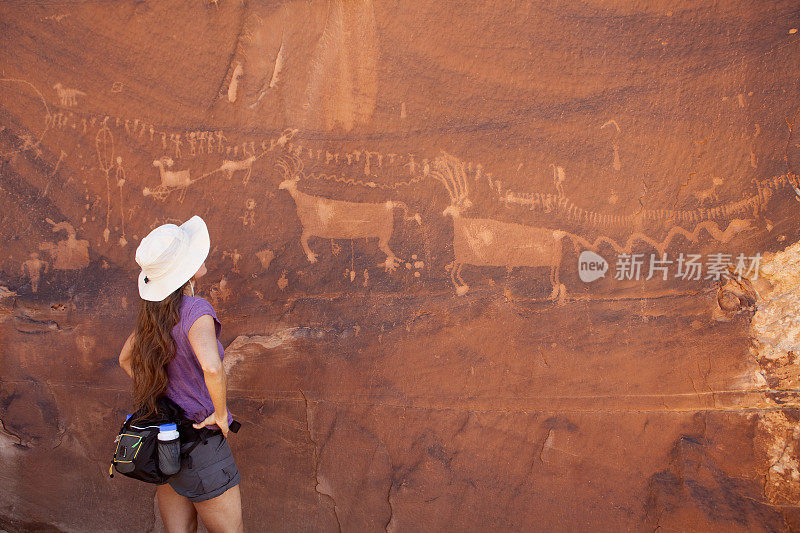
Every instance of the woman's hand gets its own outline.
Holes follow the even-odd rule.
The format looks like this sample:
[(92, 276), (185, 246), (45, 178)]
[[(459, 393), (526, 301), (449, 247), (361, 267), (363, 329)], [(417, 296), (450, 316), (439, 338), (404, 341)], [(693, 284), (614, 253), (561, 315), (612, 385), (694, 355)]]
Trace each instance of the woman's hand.
[(219, 427), (226, 439), (229, 431), (228, 418), (228, 414), (227, 409), (224, 414), (220, 415), (215, 412), (210, 415), (200, 423), (194, 423), (193, 426), (196, 429), (200, 429), (209, 425), (215, 424)]

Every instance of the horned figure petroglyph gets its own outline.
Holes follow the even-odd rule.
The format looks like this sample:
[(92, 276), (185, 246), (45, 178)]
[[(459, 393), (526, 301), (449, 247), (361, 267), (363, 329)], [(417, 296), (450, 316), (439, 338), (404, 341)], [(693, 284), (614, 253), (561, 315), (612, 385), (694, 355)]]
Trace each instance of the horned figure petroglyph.
[(53, 87), (56, 91), (61, 105), (65, 107), (73, 107), (77, 106), (77, 96), (86, 96), (86, 93), (76, 89), (63, 87), (62, 83), (56, 83)]
[(277, 164), (285, 178), (279, 185), (279, 189), (288, 191), (295, 203), (302, 228), (301, 244), (309, 262), (313, 263), (317, 261), (317, 255), (310, 249), (308, 241), (310, 237), (337, 239), (378, 238), (378, 248), (386, 254), (386, 260), (377, 266), (383, 266), (386, 271), (394, 271), (401, 260), (389, 247), (389, 241), (392, 235), (394, 218), (394, 208), (401, 208), (404, 212), (404, 220), (414, 220), (421, 225), (419, 213), (408, 217), (408, 208), (405, 203), (389, 200), (383, 203), (366, 203), (335, 200), (307, 194), (297, 189), (297, 183), (302, 176), (302, 162), (297, 158), (282, 158)]
[(716, 190), (720, 186), (724, 183), (723, 179), (718, 177), (714, 177), (712, 181), (712, 185), (708, 188), (693, 193), (696, 198), (701, 206), (707, 201), (711, 200), (716, 201), (718, 200), (718, 196)]
[(430, 175), (442, 183), (449, 193), (451, 204), (443, 211), (443, 215), (449, 215), (453, 218), (454, 230), (454, 260), (449, 266), (451, 278), (458, 295), (467, 294), (469, 287), (460, 276), (464, 264), (479, 266), (505, 266), (509, 271), (515, 267), (549, 267), (552, 290), (548, 298), (555, 299), (565, 293), (565, 288), (559, 281), (558, 272), (562, 258), (562, 239), (566, 234), (562, 231), (488, 219), (464, 217), (461, 212), (470, 207), (468, 183), (463, 162), (446, 153), (434, 161), (434, 167)]
[(153, 161), (153, 166), (159, 168), (161, 181), (161, 185), (165, 187), (184, 187), (191, 184), (190, 173), (189, 169), (177, 171), (167, 170), (165, 168), (171, 168), (174, 163), (173, 159), (168, 157), (163, 157)]
[(235, 172), (240, 171), (245, 171), (245, 174), (243, 178), (243, 184), (246, 186), (252, 173), (252, 163), (256, 160), (256, 156), (254, 155), (242, 160), (223, 160), (223, 162), (219, 169), (227, 174), (227, 179), (230, 180)]

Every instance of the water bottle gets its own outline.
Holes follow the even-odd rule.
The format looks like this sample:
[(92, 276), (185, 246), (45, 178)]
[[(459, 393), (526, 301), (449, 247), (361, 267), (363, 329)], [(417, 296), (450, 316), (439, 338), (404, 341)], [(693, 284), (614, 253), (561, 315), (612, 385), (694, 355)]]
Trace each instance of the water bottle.
[(159, 426), (158, 441), (158, 463), (160, 471), (165, 475), (172, 475), (177, 473), (180, 469), (180, 449), (179, 434), (176, 423), (170, 423), (168, 424), (163, 424)]

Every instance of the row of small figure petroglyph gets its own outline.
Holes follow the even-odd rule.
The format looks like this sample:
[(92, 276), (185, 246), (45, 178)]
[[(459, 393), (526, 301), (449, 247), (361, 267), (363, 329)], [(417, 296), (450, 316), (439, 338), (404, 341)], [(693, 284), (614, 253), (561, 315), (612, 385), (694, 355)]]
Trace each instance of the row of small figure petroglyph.
[[(563, 195), (564, 172), (562, 167), (554, 167), (557, 172), (556, 187), (559, 191), (558, 195), (537, 192), (523, 193), (502, 190), (502, 180), (494, 179), (492, 173), (483, 173), (483, 166), (479, 163), (465, 162), (465, 171), (470, 172), (475, 171), (474, 180), (486, 179), (490, 187), (497, 190), (499, 201), (505, 205), (513, 204), (528, 205), (530, 209), (542, 209), (548, 212), (555, 208), (563, 212), (570, 219), (603, 226), (614, 225), (626, 225), (643, 219), (658, 220), (697, 221), (728, 216), (748, 210), (759, 211), (768, 202), (773, 190), (787, 184), (786, 180), (775, 177), (757, 183), (759, 190), (757, 194), (749, 198), (714, 208), (700, 208), (693, 210), (643, 210), (636, 214), (616, 215), (587, 211), (575, 205)], [(390, 165), (406, 161), (404, 165), (413, 177), (409, 180), (386, 184), (323, 173), (307, 173), (306, 178), (328, 180), (350, 185), (390, 189), (410, 185), (430, 176), (431, 164), (429, 159), (423, 158), (418, 164), (416, 155), (411, 153), (406, 156), (364, 149), (343, 153), (287, 142), (297, 133), (297, 129), (286, 129), (281, 136), (260, 142), (262, 150), (271, 150), (277, 145), (285, 146), (286, 150), (296, 156), (320, 161), (324, 157), (325, 164), (344, 162), (350, 165), (363, 161), (365, 174), (369, 175), (373, 162), (382, 167), (385, 159)], [(238, 155), (239, 145), (244, 156), (255, 157), (255, 140), (231, 147), (223, 145), (226, 139), (222, 130), (183, 132), (186, 139), (190, 139), (190, 152), (194, 152), (194, 144), (207, 145), (207, 153), (214, 152)], [(123, 124), (129, 135), (139, 128), (139, 137), (146, 133), (148, 124), (138, 119), (123, 119), (106, 115), (101, 123), (106, 124), (110, 118), (118, 126)], [(154, 135), (161, 135), (162, 149), (167, 147), (167, 135), (180, 153), (181, 133), (170, 133), (157, 130), (150, 123), (149, 128), (151, 141)], [(723, 180), (716, 178), (710, 190), (704, 190), (694, 194), (701, 203), (712, 196), (717, 197), (714, 190)], [(249, 160), (239, 162), (226, 160), (219, 170), (230, 171), (224, 164), (245, 163)], [(95, 125), (100, 117), (93, 116), (89, 119), (88, 124)], [(83, 119), (84, 130), (87, 125), (87, 120)], [(59, 112), (53, 117), (64, 116)]]
[[(185, 157), (184, 153), (192, 157), (202, 153), (209, 154), (213, 153), (237, 156), (241, 150), (242, 156), (254, 155), (257, 146), (261, 146), (262, 150), (272, 146), (282, 137), (290, 140), (299, 130), (292, 128), (284, 129), (279, 136), (266, 139), (261, 138), (236, 144), (228, 143), (223, 130), (182, 130), (168, 131), (146, 121), (136, 118), (125, 118), (112, 115), (92, 115), (82, 117), (71, 111), (67, 112), (59, 111), (47, 116), (48, 124), (60, 129), (67, 127), (72, 119), (73, 129), (79, 129), (86, 134), (90, 127), (114, 125), (123, 128), (129, 136), (156, 142), (160, 140), (162, 149), (174, 151), (173, 159), (178, 160)], [(324, 148), (294, 143), (289, 143), (286, 148), (293, 154), (318, 161), (324, 160), (325, 164), (364, 164), (364, 175), (373, 175), (372, 168), (383, 168), (385, 162), (390, 165), (402, 165), (412, 176), (420, 171), (426, 175), (430, 168), (430, 160), (413, 153), (401, 154), (372, 150), (365, 148), (342, 153)], [(481, 165), (477, 163), (476, 167), (480, 173)], [(188, 150), (184, 147), (188, 144)]]

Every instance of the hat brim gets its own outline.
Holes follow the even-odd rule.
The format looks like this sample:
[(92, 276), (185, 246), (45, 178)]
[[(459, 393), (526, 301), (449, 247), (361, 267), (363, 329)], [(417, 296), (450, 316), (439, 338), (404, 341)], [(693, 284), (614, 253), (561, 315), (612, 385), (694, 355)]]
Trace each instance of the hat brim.
[(138, 283), (139, 294), (142, 299), (149, 301), (161, 301), (185, 284), (200, 268), (206, 259), (210, 249), (210, 236), (206, 225), (202, 218), (195, 215), (179, 227), (188, 234), (189, 242), (187, 252), (181, 259), (177, 267), (167, 275), (157, 280), (149, 280), (146, 284), (144, 272), (140, 272)]

